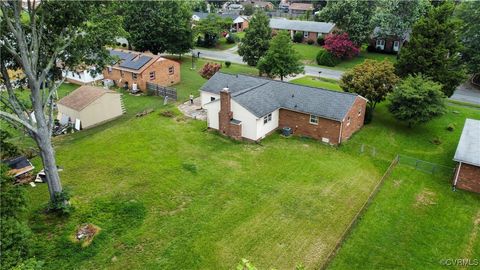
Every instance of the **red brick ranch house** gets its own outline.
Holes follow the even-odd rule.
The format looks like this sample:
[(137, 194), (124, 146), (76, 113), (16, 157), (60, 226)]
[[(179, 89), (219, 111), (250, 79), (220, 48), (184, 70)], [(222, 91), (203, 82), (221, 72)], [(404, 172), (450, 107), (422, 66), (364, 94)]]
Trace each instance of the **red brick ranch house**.
[(313, 40), (316, 44), (318, 36), (324, 36), (328, 34), (333, 32), (336, 28), (334, 23), (320, 22), (308, 21), (292, 20), (284, 19), (272, 18), (269, 23), (270, 27), (274, 33), (281, 30), (285, 30), (289, 32), (292, 40), (296, 32), (301, 32), (303, 35), (303, 42), (307, 42), (309, 40)]
[(455, 155), (453, 160), (458, 162), (453, 182), (453, 186), (457, 188), (480, 193), (480, 120), (466, 119), (466, 120)]
[(254, 141), (259, 141), (276, 130), (288, 127), (292, 129), (293, 134), (310, 137), (327, 143), (336, 145), (346, 140), (355, 132), (360, 129), (363, 125), (367, 100), (356, 94), (340, 92), (292, 84), (291, 83), (244, 75), (234, 75), (217, 72), (209, 81), (204, 84), (200, 90), (202, 107), (207, 110), (207, 123), (209, 128), (219, 130), (222, 134), (237, 139), (244, 139)]

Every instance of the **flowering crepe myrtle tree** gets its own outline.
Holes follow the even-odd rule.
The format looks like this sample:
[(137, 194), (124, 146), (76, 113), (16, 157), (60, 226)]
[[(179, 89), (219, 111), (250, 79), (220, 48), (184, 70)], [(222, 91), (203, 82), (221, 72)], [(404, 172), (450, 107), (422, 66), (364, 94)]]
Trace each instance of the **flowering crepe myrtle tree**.
[[(122, 18), (114, 15), (109, 2), (85, 1), (54, 1), (44, 0), (40, 1), (30, 0), (25, 2), (20, 0), (0, 1), (1, 16), (0, 21), (0, 46), (1, 54), (0, 63), (1, 81), (7, 90), (5, 94), (0, 95), (1, 108), (0, 113), (0, 118), (10, 124), (15, 128), (26, 132), (36, 143), (45, 171), (51, 202), (62, 193), (62, 187), (57, 167), (54, 148), (51, 141), (51, 137), (54, 120), (54, 101), (56, 91), (63, 81), (61, 77), (62, 69), (65, 71), (72, 70), (81, 65), (103, 67), (109, 59), (109, 54), (104, 45), (113, 44), (115, 37), (124, 34), (119, 26)], [(31, 106), (24, 104), (13, 85), (8, 73), (8, 69), (23, 71), (28, 89)]]
[(324, 48), (328, 51), (333, 55), (339, 59), (350, 59), (355, 56), (359, 54), (360, 50), (349, 38), (348, 33), (335, 33), (329, 34), (325, 37), (325, 41)]

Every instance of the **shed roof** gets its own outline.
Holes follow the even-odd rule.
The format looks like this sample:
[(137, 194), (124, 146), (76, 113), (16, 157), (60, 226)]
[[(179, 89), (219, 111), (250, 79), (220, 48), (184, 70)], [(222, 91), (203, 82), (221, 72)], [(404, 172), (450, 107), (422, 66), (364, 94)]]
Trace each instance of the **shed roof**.
[(111, 93), (120, 94), (112, 90), (108, 90), (103, 88), (87, 85), (83, 85), (68, 95), (58, 101), (58, 104), (68, 107), (77, 111), (81, 111), (91, 103), (102, 96), (107, 93)]
[(309, 21), (291, 20), (286, 19), (272, 18), (270, 21), (270, 27), (274, 29), (290, 30), (301, 31), (313, 32), (324, 33), (330, 33), (336, 25), (334, 23), (320, 22)]
[(454, 158), (455, 161), (470, 164), (476, 166), (480, 166), (480, 120), (466, 119), (464, 127), (458, 144)]
[(245, 75), (235, 75), (218, 72), (209, 81), (204, 84), (200, 90), (217, 94), (224, 88), (229, 88), (232, 99), (252, 113), (258, 118), (262, 117), (275, 110), (281, 108), (311, 114), (338, 121), (342, 121), (345, 116), (353, 105), (355, 100), (359, 95), (355, 94), (335, 91), (299, 85), (257, 77)]

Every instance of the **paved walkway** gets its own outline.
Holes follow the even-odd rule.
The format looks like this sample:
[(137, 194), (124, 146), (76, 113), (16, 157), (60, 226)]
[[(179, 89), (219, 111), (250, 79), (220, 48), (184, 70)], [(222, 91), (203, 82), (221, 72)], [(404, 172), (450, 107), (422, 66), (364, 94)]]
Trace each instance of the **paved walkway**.
[[(196, 56), (199, 51), (200, 53), (200, 57), (219, 61), (229, 61), (233, 63), (242, 64), (246, 64), (242, 59), (242, 57), (237, 54), (238, 46), (235, 46), (231, 48), (226, 50), (220, 51), (197, 49), (193, 50)], [(458, 87), (454, 94), (450, 99), (458, 101), (466, 102), (480, 105), (480, 91), (474, 87), (468, 82), (466, 82)], [(344, 72), (342, 71), (318, 67), (305, 65), (305, 74), (300, 74), (292, 78), (286, 78), (287, 81), (299, 77), (306, 75), (320, 77), (318, 76), (339, 80)]]
[(179, 105), (178, 108), (185, 116), (195, 119), (199, 120), (206, 121), (207, 117), (206, 112), (205, 110), (201, 108), (201, 102), (200, 97), (198, 97), (194, 99), (194, 104), (190, 104), (190, 100), (184, 103)]

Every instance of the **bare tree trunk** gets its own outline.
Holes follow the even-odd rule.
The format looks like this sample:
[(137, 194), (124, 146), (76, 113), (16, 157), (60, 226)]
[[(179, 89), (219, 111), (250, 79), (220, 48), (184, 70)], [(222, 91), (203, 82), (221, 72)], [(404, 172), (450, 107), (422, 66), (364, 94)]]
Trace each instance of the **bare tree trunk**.
[[(56, 163), (55, 155), (51, 140), (48, 134), (42, 134), (34, 138), (37, 145), (39, 149), (46, 177), (50, 196), (50, 200), (53, 201), (56, 193), (62, 192), (62, 186), (60, 180)], [(40, 134), (43, 131), (39, 131)]]

